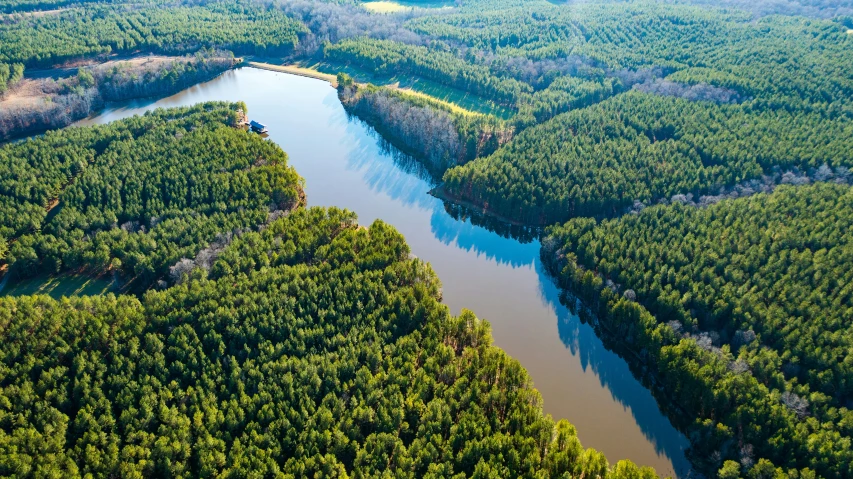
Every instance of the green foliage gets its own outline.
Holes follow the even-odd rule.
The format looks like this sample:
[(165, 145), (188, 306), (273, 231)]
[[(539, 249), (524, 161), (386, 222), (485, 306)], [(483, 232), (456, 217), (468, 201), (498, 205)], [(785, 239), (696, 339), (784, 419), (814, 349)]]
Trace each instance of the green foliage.
[(516, 6), (509, 2), (474, 2), (468, 2), (459, 14), (426, 16), (412, 20), (407, 25), (416, 32), (440, 38), (452, 44), (460, 43), (472, 49), (509, 57), (522, 57), (536, 60), (569, 57), (585, 59), (593, 66), (603, 66), (611, 70), (659, 67), (678, 72), (676, 78), (687, 83), (703, 82), (733, 88), (774, 108), (811, 104), (830, 104), (851, 113), (847, 101), (853, 93), (853, 77), (847, 67), (853, 60), (853, 39), (838, 23), (797, 17), (772, 16), (753, 21), (752, 15), (736, 10), (719, 10), (660, 2), (591, 2), (567, 7), (543, 2), (525, 2)]
[(523, 93), (533, 91), (530, 86), (512, 79), (502, 79), (495, 76), (485, 67), (466, 62), (451, 53), (433, 50), (420, 46), (416, 46), (384, 40), (358, 39), (356, 40), (344, 40), (335, 44), (327, 45), (324, 50), (325, 57), (338, 62), (351, 63), (374, 72), (392, 75), (402, 73), (417, 75), (446, 85), (468, 91), (503, 104), (514, 104)]
[(531, 224), (551, 224), (577, 216), (621, 213), (637, 199), (647, 204), (679, 194), (716, 194), (719, 189), (771, 173), (776, 169), (815, 169), (826, 163), (831, 166), (853, 167), (853, 122), (835, 121), (815, 113), (759, 110), (741, 105), (719, 105), (631, 92), (590, 107), (560, 115), (552, 120), (524, 131), (493, 155), (450, 170), (444, 175), (445, 187), (452, 196), (483, 205), (504, 216)]
[(17, 238), (8, 253), (8, 262), (18, 276), (72, 269), (100, 273), (113, 268), (141, 289), (164, 277), (181, 258), (193, 258), (220, 235), (264, 224), (271, 213), (290, 210), (300, 202), (300, 179), (286, 163), (288, 157), (275, 145), (249, 133), (230, 127), (236, 121), (237, 104), (208, 103), (189, 108), (163, 110), (92, 128), (75, 128), (48, 133), (43, 137), (0, 147), (0, 190), (4, 194), (0, 214), (0, 233)]
[(734, 461), (730, 460), (726, 460), (723, 465), (720, 469), (717, 474), (719, 479), (740, 479), (740, 464)]
[(612, 96), (621, 89), (621, 82), (613, 78), (601, 78), (593, 80), (570, 76), (562, 76), (551, 82), (547, 88), (536, 92), (531, 96), (521, 100), (518, 106), (519, 113), (514, 119), (514, 123), (521, 129), (546, 121), (561, 113), (594, 104)]
[(257, 5), (236, 0), (225, 0), (198, 6), (157, 6), (144, 4), (140, 7), (130, 5), (92, 6), (64, 11), (53, 15), (20, 17), (8, 22), (0, 23), (0, 62), (20, 62), (30, 66), (52, 66), (69, 60), (113, 52), (127, 53), (140, 51), (174, 53), (194, 51), (201, 47), (223, 47), (240, 54), (283, 55), (289, 53), (298, 41), (298, 35), (304, 31), (304, 26), (277, 10), (264, 9)]
[(95, 86), (95, 81), (94, 77), (90, 71), (82, 68), (78, 70), (77, 79), (78, 83), (82, 88), (86, 89), (91, 88)]
[(372, 85), (355, 85), (350, 78), (348, 86), (339, 86), (339, 98), (348, 111), (370, 124), (401, 149), (419, 157), (429, 171), (438, 177), (449, 167), (464, 164), (480, 156), (491, 153), (511, 138), (512, 128), (493, 116), (456, 113), (446, 105), (425, 97), (404, 94), (394, 89)]
[[(577, 219), (550, 230), (542, 253), (562, 282), (600, 317), (603, 330), (639, 355), (663, 386), (671, 413), (696, 420), (689, 430), (700, 463), (716, 455), (725, 459), (761, 459), (748, 477), (775, 476), (773, 464), (792, 469), (810, 468), (822, 477), (850, 477), (852, 460), (853, 412), (848, 409), (853, 393), (853, 369), (849, 353), (853, 340), (849, 325), (853, 317), (853, 236), (849, 235), (853, 224), (853, 187), (823, 183), (811, 186), (781, 187), (773, 193), (726, 201), (704, 208), (674, 205), (647, 208), (640, 213), (598, 223), (589, 219)], [(705, 464), (714, 471), (722, 465), (728, 475), (738, 475), (730, 463)], [(751, 457), (751, 451), (735, 445), (752, 444), (757, 458)]]
[(209, 279), (197, 278), (162, 292), (149, 292), (140, 300), (126, 295), (54, 300), (44, 296), (0, 299), (0, 433), (0, 474), (21, 476), (244, 477), (593, 477), (620, 479), (656, 477), (652, 472), (622, 460), (611, 470), (601, 453), (582, 449), (573, 427), (563, 420), (556, 424), (541, 412), (541, 399), (522, 366), (493, 345), (488, 325), (468, 310), (453, 318), (440, 300), (439, 282), (427, 264), (409, 257), (409, 249), (398, 232), (378, 220), (369, 229), (356, 226), (354, 215), (339, 209), (302, 209), (258, 232), (247, 233), (231, 244), (217, 261)]
[(342, 88), (351, 87), (354, 85), (354, 81), (352, 77), (343, 72), (339, 72), (336, 77), (338, 88)]
[(23, 78), (24, 66), (18, 63), (10, 65), (0, 62), (0, 97), (12, 86)]

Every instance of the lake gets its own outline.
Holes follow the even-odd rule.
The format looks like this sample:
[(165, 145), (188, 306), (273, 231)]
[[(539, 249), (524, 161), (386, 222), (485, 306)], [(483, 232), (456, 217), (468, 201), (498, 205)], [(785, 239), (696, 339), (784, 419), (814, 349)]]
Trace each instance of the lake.
[(465, 307), (491, 323), (495, 343), (521, 362), (543, 396), (545, 411), (555, 418), (566, 418), (576, 426), (583, 445), (603, 451), (611, 462), (624, 458), (656, 469), (661, 476), (686, 477), (691, 470), (683, 452), (689, 444), (661, 412), (651, 393), (634, 378), (624, 360), (605, 348), (592, 329), (559, 304), (559, 292), (539, 261), (539, 244), (507, 238), (447, 213), (443, 202), (429, 195), (430, 181), (413, 162), (382, 141), (371, 128), (347, 116), (332, 86), (320, 80), (243, 67), (164, 99), (135, 101), (114, 105), (77, 125), (105, 123), (159, 107), (183, 106), (211, 100), (245, 101), (250, 118), (268, 126), (270, 139), (287, 151), (291, 163), (305, 179), (309, 206), (339, 206), (355, 211), (365, 226), (378, 218), (396, 227), (404, 235), (414, 254), (432, 265), (442, 281), (444, 301), (456, 315)]

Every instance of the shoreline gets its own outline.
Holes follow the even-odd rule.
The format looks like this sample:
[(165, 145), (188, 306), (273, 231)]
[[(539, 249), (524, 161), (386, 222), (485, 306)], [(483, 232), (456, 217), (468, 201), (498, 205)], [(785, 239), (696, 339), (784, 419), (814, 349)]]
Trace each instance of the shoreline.
[(441, 200), (452, 204), (462, 206), (509, 225), (530, 228), (543, 228), (548, 225), (542, 225), (530, 224), (511, 219), (482, 206), (469, 201), (460, 199), (448, 193), (446, 189), (441, 184), (428, 192), (428, 194)]
[(252, 61), (244, 61), (241, 65), (254, 68), (271, 71), (306, 77), (321, 80), (329, 83), (333, 88), (337, 88), (337, 76), (324, 73), (314, 70), (293, 65), (277, 65), (268, 63)]

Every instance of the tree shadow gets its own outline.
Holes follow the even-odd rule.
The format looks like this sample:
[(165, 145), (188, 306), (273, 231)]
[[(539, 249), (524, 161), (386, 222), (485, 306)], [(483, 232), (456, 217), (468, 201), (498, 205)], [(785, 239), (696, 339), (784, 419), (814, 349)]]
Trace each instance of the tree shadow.
[(672, 462), (677, 477), (689, 477), (692, 473), (692, 467), (684, 455), (690, 443), (685, 436), (678, 432), (663, 412), (650, 390), (645, 387), (632, 372), (627, 362), (615, 352), (606, 347), (590, 325), (583, 322), (560, 301), (561, 292), (545, 269), (538, 257), (535, 266), (539, 281), (540, 297), (551, 306), (556, 314), (558, 333), (562, 343), (578, 358), (584, 370), (591, 368), (600, 382), (611, 393), (611, 397), (630, 411), (641, 431), (654, 447), (656, 452), (665, 456)]

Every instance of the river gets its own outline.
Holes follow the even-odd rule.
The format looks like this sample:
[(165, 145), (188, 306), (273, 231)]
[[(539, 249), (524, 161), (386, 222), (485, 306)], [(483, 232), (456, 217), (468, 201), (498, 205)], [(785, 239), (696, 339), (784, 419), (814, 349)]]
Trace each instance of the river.
[(441, 201), (427, 194), (431, 186), (418, 169), (385, 144), (369, 127), (347, 116), (331, 85), (320, 80), (243, 67), (164, 99), (134, 101), (109, 106), (102, 112), (77, 125), (105, 123), (158, 107), (184, 106), (211, 100), (245, 101), (251, 118), (269, 126), (269, 137), (288, 153), (291, 163), (305, 179), (308, 205), (345, 207), (356, 212), (362, 225), (380, 219), (393, 225), (404, 235), (414, 254), (429, 262), (442, 280), (444, 301), (455, 314), (466, 307), (491, 323), (495, 343), (525, 365), (544, 400), (544, 410), (555, 418), (566, 418), (576, 426), (583, 445), (603, 451), (611, 462), (624, 458), (656, 469), (661, 476), (686, 477), (691, 470), (683, 452), (689, 444), (661, 412), (650, 392), (634, 378), (624, 360), (606, 349), (590, 327), (582, 323), (558, 302), (558, 290), (546, 274), (539, 259), (539, 245), (537, 241), (523, 243), (450, 216)]

